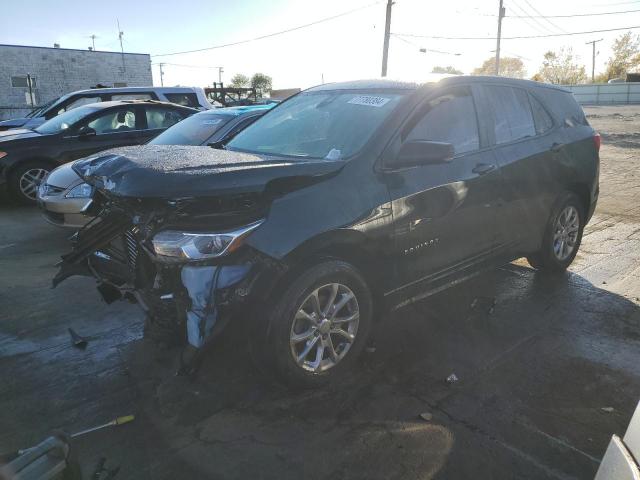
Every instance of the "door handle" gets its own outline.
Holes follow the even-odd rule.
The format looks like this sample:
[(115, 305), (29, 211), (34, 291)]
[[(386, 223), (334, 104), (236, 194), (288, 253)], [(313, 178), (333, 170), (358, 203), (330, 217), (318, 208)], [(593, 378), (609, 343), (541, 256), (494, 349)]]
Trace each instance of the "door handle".
[(551, 145), (550, 150), (553, 152), (559, 152), (564, 146), (564, 144), (555, 142)]
[(496, 168), (495, 164), (479, 163), (472, 170), (472, 172), (481, 175), (488, 173)]

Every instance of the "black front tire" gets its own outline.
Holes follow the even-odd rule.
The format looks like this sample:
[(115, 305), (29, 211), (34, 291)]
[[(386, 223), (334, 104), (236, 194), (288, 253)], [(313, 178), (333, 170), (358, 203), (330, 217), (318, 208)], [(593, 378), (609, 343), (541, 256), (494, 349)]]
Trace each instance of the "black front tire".
[[(290, 386), (309, 388), (318, 387), (333, 381), (348, 371), (364, 348), (371, 330), (373, 314), (373, 303), (370, 289), (364, 279), (355, 267), (348, 263), (338, 260), (325, 260), (305, 270), (287, 283), (273, 306), (269, 310), (268, 318), (269, 326), (267, 335), (260, 334), (252, 339), (253, 351), (261, 350), (261, 355), (257, 357), (261, 363), (260, 367), (273, 369), (277, 376)], [(317, 346), (310, 351), (310, 357), (314, 357), (321, 345), (327, 345), (324, 353), (319, 354), (322, 363), (331, 364), (337, 357), (331, 355), (338, 351), (338, 357), (344, 354), (337, 362), (328, 368), (321, 366), (315, 372), (295, 361), (294, 354), (296, 348), (305, 349), (314, 336), (307, 340), (302, 341), (302, 347), (292, 341), (292, 336), (300, 323), (300, 309), (310, 307), (304, 302), (319, 289), (320, 304), (331, 305), (330, 298), (336, 290), (334, 306), (354, 295), (355, 301), (350, 300), (342, 310), (336, 311), (334, 318), (335, 324), (327, 317), (329, 333), (322, 334), (321, 327), (322, 321), (308, 323), (309, 332), (316, 328)], [(343, 319), (353, 317), (357, 307), (358, 319), (355, 336), (347, 348), (343, 337), (334, 333), (336, 329), (354, 328), (341, 323)], [(302, 321), (306, 321), (303, 315)]]
[[(557, 201), (553, 208), (546, 227), (540, 250), (526, 257), (532, 267), (540, 271), (555, 273), (564, 272), (574, 260), (578, 252), (581, 243), (585, 221), (585, 217), (584, 208), (579, 198), (574, 193), (566, 193)], [(574, 243), (570, 252), (566, 256), (557, 254), (557, 248), (556, 233), (560, 219), (563, 214), (574, 209), (577, 214), (577, 219), (578, 225)]]

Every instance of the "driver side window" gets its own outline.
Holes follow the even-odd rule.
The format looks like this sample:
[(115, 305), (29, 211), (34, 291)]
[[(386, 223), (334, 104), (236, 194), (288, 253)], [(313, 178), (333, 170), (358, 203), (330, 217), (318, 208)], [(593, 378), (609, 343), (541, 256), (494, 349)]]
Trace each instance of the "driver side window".
[(123, 132), (137, 129), (136, 128), (136, 113), (134, 108), (130, 108), (126, 109), (112, 110), (98, 116), (86, 124), (87, 127), (95, 130), (97, 135)]
[(468, 87), (457, 87), (440, 96), (430, 99), (421, 108), (423, 115), (406, 135), (404, 140), (428, 140), (453, 144), (456, 155), (480, 149), (480, 145), (476, 113), (472, 95)]

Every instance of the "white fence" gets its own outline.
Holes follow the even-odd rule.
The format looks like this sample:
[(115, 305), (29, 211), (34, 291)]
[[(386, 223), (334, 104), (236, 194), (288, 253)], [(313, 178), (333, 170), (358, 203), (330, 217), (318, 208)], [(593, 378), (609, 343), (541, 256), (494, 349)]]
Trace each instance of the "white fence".
[(627, 104), (640, 103), (640, 82), (631, 82), (629, 83), (597, 84), (577, 85), (562, 85), (563, 88), (572, 91), (577, 101), (581, 104), (589, 105), (612, 104)]

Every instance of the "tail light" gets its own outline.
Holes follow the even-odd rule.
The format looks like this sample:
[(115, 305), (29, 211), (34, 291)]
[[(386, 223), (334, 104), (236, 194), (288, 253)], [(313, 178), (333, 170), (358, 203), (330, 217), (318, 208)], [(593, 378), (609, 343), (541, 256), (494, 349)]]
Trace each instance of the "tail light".
[(599, 152), (601, 145), (601, 137), (599, 133), (595, 133), (593, 137), (594, 142), (596, 149), (597, 152)]

